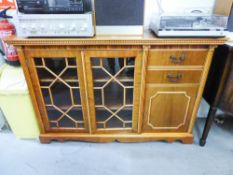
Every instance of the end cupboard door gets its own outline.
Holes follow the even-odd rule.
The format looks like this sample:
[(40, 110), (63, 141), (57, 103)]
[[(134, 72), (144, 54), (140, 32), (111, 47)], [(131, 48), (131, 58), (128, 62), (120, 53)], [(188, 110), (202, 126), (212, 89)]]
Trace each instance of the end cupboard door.
[(145, 112), (144, 117), (143, 132), (187, 132), (192, 114), (197, 92), (198, 87), (158, 87), (151, 85), (147, 85), (145, 104)]

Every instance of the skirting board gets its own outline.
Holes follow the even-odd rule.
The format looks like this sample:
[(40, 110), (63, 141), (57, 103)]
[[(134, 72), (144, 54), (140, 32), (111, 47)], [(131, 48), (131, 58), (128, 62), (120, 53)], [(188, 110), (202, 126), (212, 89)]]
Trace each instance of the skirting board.
[(77, 134), (73, 133), (61, 134), (48, 133), (44, 134), (40, 134), (40, 142), (45, 144), (55, 140), (61, 142), (73, 140), (84, 141), (88, 142), (105, 143), (113, 142), (115, 141), (125, 143), (147, 142), (156, 141), (166, 141), (170, 143), (177, 141), (180, 141), (185, 144), (192, 144), (193, 142), (193, 135), (189, 133), (154, 133), (134, 134), (95, 134), (91, 135), (87, 133), (88, 134)]

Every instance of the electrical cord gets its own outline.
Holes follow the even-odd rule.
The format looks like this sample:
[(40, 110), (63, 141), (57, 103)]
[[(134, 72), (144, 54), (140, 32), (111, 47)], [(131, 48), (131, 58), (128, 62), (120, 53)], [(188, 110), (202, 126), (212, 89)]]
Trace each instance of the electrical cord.
[(160, 14), (165, 12), (164, 11), (162, 4), (162, 0), (156, 0), (157, 5), (159, 9), (159, 12)]
[[(0, 53), (2, 56), (5, 56), (5, 54), (4, 52), (1, 45), (1, 42), (0, 42)], [(1, 41), (1, 40), (0, 40)]]
[(5, 55), (3, 51), (0, 49), (0, 54), (4, 56)]

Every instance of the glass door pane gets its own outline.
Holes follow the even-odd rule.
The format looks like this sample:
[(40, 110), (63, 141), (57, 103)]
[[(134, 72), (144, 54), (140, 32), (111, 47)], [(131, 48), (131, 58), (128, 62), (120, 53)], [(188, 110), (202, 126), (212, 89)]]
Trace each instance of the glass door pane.
[(132, 128), (133, 108), (133, 102), (134, 80), (135, 57), (125, 58), (96, 58), (92, 57), (91, 62), (93, 75), (94, 95), (95, 101), (96, 123), (96, 129), (111, 129), (113, 128), (126, 129)]
[(50, 128), (54, 128), (59, 129), (66, 128), (85, 129), (84, 122), (83, 113), (81, 104), (80, 89), (77, 68), (76, 58), (53, 58), (49, 57), (39, 58), (34, 57), (34, 62), (39, 80), (40, 86), (46, 109)]

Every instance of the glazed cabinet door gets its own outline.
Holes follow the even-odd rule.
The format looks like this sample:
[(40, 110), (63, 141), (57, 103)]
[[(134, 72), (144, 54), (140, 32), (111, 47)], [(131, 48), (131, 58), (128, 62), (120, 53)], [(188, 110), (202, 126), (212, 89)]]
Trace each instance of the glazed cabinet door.
[(145, 111), (143, 128), (144, 132), (183, 132), (187, 131), (192, 113), (195, 101), (198, 87), (155, 87), (152, 85), (148, 85), (146, 93)]
[(85, 58), (86, 72), (89, 92), (88, 92), (90, 108), (91, 123), (92, 127), (91, 126), (92, 132), (101, 133), (113, 133), (136, 132), (138, 128), (139, 102), (140, 91), (141, 73), (142, 54), (141, 51), (123, 50), (104, 50), (102, 51), (85, 51)]
[(35, 94), (39, 108), (44, 127), (47, 132), (88, 132), (88, 124), (86, 114), (85, 96), (84, 98), (85, 91), (83, 85), (84, 84), (82, 76), (82, 65), (81, 52), (76, 50), (59, 48), (60, 49), (52, 48), (27, 48), (25, 52), (26, 57), (33, 84)]

